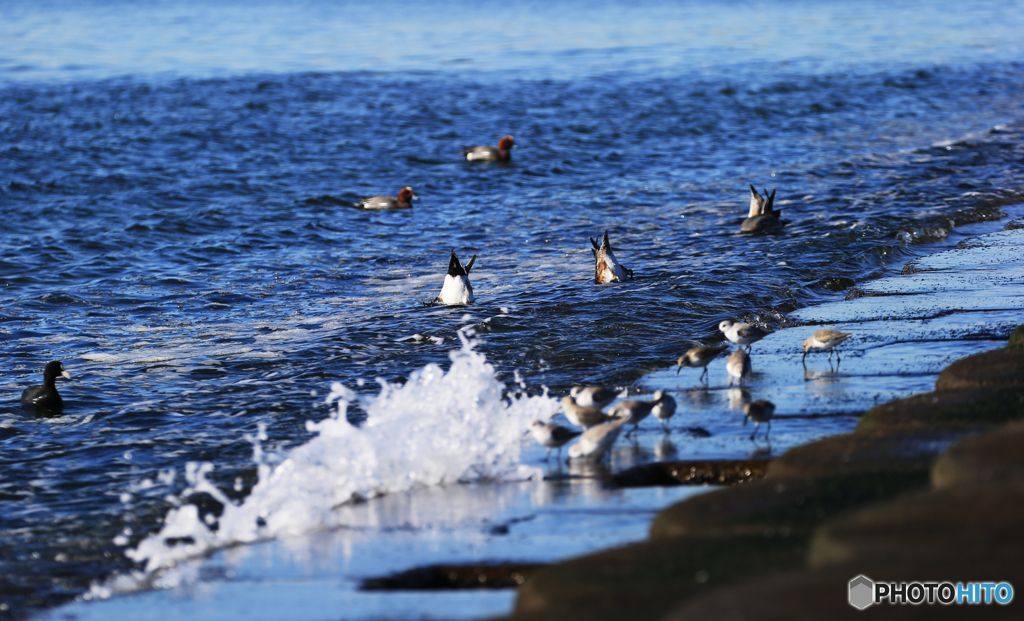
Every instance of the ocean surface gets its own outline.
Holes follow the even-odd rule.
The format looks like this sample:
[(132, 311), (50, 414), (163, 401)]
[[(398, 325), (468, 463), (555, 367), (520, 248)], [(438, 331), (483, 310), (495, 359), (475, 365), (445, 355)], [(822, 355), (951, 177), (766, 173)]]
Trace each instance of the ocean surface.
[[(242, 542), (334, 526), (331, 510), (347, 500), (460, 480), (520, 480), (531, 475), (544, 454), (520, 438), (528, 421), (553, 414), (555, 398), (579, 382), (629, 388), (697, 343), (718, 342), (717, 323), (735, 317), (774, 330), (791, 310), (844, 296), (844, 288), (954, 243), (958, 227), (1001, 218), (1024, 199), (1024, 16), (1018, 3), (953, 1), (547, 2), (284, 2), (7, 1), (0, 5), (0, 392), (0, 618), (22, 618), (131, 575), (138, 586), (183, 556)], [(21, 407), (17, 400), (50, 360), (62, 360), (73, 379), (59, 382), (64, 411), (46, 416)], [(777, 235), (739, 236), (751, 184), (772, 190), (789, 224)], [(461, 308), (434, 307), (452, 249), (474, 266), (475, 305)], [(606, 232), (634, 281), (595, 286), (590, 240)], [(508, 133), (518, 144), (509, 165), (462, 162), (461, 147), (495, 144)], [(411, 210), (364, 212), (352, 206), (359, 197), (395, 193), (408, 184), (420, 198)]]

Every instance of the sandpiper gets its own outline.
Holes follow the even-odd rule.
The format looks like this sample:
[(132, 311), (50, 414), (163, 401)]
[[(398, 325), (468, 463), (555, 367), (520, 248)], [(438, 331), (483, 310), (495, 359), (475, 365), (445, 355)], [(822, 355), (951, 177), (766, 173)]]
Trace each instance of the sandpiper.
[(750, 437), (753, 440), (759, 427), (762, 422), (767, 423), (765, 438), (767, 438), (770, 430), (771, 419), (774, 413), (775, 405), (766, 400), (757, 400), (746, 404), (744, 407), (745, 416), (744, 421), (745, 426), (748, 420), (755, 421), (755, 428)]
[(628, 420), (624, 418), (619, 418), (609, 422), (593, 427), (584, 432), (576, 443), (569, 448), (569, 459), (585, 458), (597, 461), (602, 459), (617, 438), (623, 426)]
[[(609, 412), (611, 416), (625, 419), (626, 422), (632, 424), (633, 428), (629, 433), (635, 432), (638, 428), (639, 423), (650, 414), (655, 404), (654, 400), (650, 401), (628, 399), (620, 401), (613, 406)], [(657, 391), (654, 396), (655, 401), (664, 395), (663, 391)]]
[(766, 336), (768, 332), (756, 326), (744, 323), (725, 320), (719, 323), (719, 330), (723, 332), (727, 339), (732, 342), (739, 345), (746, 345), (749, 352), (750, 346)]
[(354, 204), (358, 207), (368, 210), (399, 209), (406, 209), (412, 207), (412, 200), (417, 198), (414, 194), (412, 188), (407, 186), (401, 189), (396, 197), (382, 196), (378, 196), (362, 198), (359, 202)]
[(576, 386), (571, 389), (570, 394), (577, 404), (584, 407), (590, 407), (603, 408), (610, 404), (616, 397), (618, 393), (613, 390), (598, 386)]
[(720, 345), (716, 346), (699, 346), (691, 349), (678, 359), (678, 363), (677, 376), (683, 367), (704, 368), (699, 379), (706, 379), (708, 372), (707, 366), (710, 362), (728, 349), (727, 345)]
[(592, 407), (587, 407), (577, 404), (571, 396), (566, 396), (561, 399), (562, 409), (570, 423), (581, 428), (586, 429), (605, 423), (615, 418), (605, 414), (600, 408)]
[(464, 268), (453, 249), (450, 256), (449, 267), (443, 285), (441, 293), (435, 299), (435, 303), (447, 305), (464, 305), (474, 302), (473, 288), (469, 280), (469, 274), (476, 260), (476, 255), (473, 255), (468, 264)]
[(479, 146), (467, 147), (461, 150), (467, 161), (490, 161), (507, 162), (511, 160), (511, 149), (514, 148), (514, 141), (513, 137), (509, 135), (500, 139), (497, 147)]
[(609, 239), (607, 230), (600, 245), (595, 238), (590, 238), (593, 247), (592, 251), (595, 259), (595, 284), (605, 284), (615, 282), (622, 282), (633, 277), (633, 271), (622, 266), (617, 260), (613, 254)]
[(730, 386), (732, 383), (732, 378), (737, 378), (741, 387), (745, 378), (751, 374), (751, 364), (749, 355), (740, 347), (728, 357), (726, 365), (730, 377)]
[(837, 347), (853, 335), (850, 333), (846, 333), (830, 329), (823, 329), (817, 331), (811, 336), (806, 339), (803, 344), (803, 355), (802, 362), (806, 367), (806, 357), (809, 352), (814, 349), (825, 350), (829, 350), (829, 360), (831, 363), (832, 352), (835, 351), (838, 363), (839, 359), (839, 352)]
[(674, 415), (677, 405), (673, 397), (664, 393), (663, 391), (657, 391), (654, 395), (654, 406), (651, 412), (655, 417), (661, 421), (663, 428), (667, 434), (669, 430), (666, 421)]
[(781, 210), (774, 210), (775, 189), (769, 194), (766, 188), (764, 198), (759, 194), (752, 184), (750, 184), (751, 198), (748, 216), (741, 225), (740, 233), (756, 233), (783, 224), (780, 218)]
[(551, 448), (557, 448), (559, 457), (560, 457), (561, 448), (571, 440), (581, 434), (581, 432), (571, 430), (565, 427), (550, 423), (546, 423), (536, 419), (530, 426), (530, 432), (536, 441), (547, 448), (545, 459), (549, 459)]

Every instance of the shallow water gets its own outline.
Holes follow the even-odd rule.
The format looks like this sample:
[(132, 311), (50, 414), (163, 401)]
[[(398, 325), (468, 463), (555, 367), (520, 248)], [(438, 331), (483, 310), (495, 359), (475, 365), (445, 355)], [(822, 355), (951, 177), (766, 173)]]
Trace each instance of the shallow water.
[[(210, 462), (209, 481), (235, 502), (247, 497), (258, 476), (252, 442), (263, 422), (267, 467), (315, 437), (305, 423), (330, 415), (324, 399), (337, 381), (365, 398), (380, 391), (375, 377), (398, 383), (461, 347), (457, 331), (469, 325), (499, 382), (535, 395), (586, 381), (625, 387), (667, 366), (689, 345), (718, 339), (717, 322), (734, 316), (775, 327), (787, 311), (842, 295), (820, 283), (834, 276), (863, 282), (908, 259), (951, 245), (968, 223), (992, 219), (1023, 199), (1021, 12), (1011, 3), (657, 3), (375, 3), (267, 2), (256, 3), (6, 3), (0, 9), (0, 207), (2, 220), (0, 337), (6, 345), (0, 385), (9, 397), (0, 409), (2, 615), (15, 615), (83, 593), (93, 582), (134, 566), (124, 554), (159, 525), (187, 486), (186, 462)], [(61, 417), (39, 418), (17, 406), (17, 397), (50, 359), (62, 359), (74, 379), (60, 384), (67, 405)], [(735, 234), (747, 206), (747, 183), (774, 188), (789, 224), (781, 235), (745, 239)], [(423, 306), (438, 293), (452, 248), (479, 257), (472, 276), (478, 302), (465, 310)], [(589, 238), (608, 229), (619, 260), (637, 273), (631, 284), (595, 287)], [(519, 145), (509, 167), (459, 162), (460, 147), (494, 142), (511, 132)], [(410, 211), (365, 213), (350, 206), (359, 196), (394, 192), (411, 184), (421, 198)], [(835, 433), (850, 422), (822, 420), (815, 432)], [(537, 467), (542, 453), (525, 446), (521, 462)], [(359, 420), (369, 402), (356, 402), (348, 413)]]

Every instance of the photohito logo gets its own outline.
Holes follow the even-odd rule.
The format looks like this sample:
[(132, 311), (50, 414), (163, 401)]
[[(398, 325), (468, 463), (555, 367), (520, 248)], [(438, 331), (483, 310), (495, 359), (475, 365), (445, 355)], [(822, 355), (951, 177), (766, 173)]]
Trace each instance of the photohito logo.
[(978, 582), (962, 583), (940, 582), (901, 582), (897, 583), (875, 582), (862, 574), (849, 581), (849, 604), (861, 611), (872, 605), (881, 603), (918, 605), (923, 603), (948, 605), (953, 604), (993, 604), (1006, 605), (1013, 601), (1013, 586), (1007, 582)]

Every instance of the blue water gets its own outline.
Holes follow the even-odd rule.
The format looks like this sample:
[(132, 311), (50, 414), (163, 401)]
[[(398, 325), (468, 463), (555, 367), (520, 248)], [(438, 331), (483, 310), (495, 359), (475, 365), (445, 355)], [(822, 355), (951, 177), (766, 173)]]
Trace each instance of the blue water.
[[(133, 566), (114, 536), (136, 541), (159, 526), (187, 461), (214, 462), (212, 477), (233, 498), (243, 498), (257, 477), (248, 435), (267, 422), (270, 448), (283, 449), (309, 441), (305, 421), (326, 416), (323, 398), (333, 380), (373, 394), (376, 376), (398, 382), (429, 362), (446, 363), (460, 327), (472, 325), (503, 382), (518, 375), (532, 393), (587, 381), (626, 387), (651, 370), (667, 367), (692, 342), (717, 340), (717, 322), (735, 316), (774, 328), (788, 310), (843, 295), (820, 284), (831, 276), (863, 281), (915, 256), (942, 248), (958, 225), (1001, 217), (1000, 208), (1023, 201), (1024, 12), (1013, 2), (581, 2), (282, 2), (11, 2), (0, 5), (0, 339), (5, 344), (0, 412), (0, 618), (14, 618), (78, 595), (93, 582)], [(74, 379), (59, 385), (67, 405), (62, 416), (39, 418), (16, 402), (51, 359), (61, 359)], [(779, 235), (751, 238), (736, 235), (748, 202), (747, 183), (775, 189), (789, 226)], [(439, 292), (450, 250), (479, 257), (472, 276), (478, 302), (467, 310), (424, 306)], [(606, 231), (635, 282), (595, 287), (589, 238)], [(518, 142), (511, 166), (466, 164), (458, 152), (465, 145), (494, 143), (508, 133)], [(421, 198), (410, 211), (365, 213), (350, 206), (360, 196), (395, 193), (409, 184)]]

